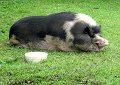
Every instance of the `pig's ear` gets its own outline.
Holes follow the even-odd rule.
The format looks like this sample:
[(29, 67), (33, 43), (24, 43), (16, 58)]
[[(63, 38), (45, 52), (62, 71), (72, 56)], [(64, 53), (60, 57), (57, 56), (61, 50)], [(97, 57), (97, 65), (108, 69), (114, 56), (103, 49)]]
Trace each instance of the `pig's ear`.
[(85, 34), (89, 34), (90, 32), (90, 31), (89, 27), (88, 27), (84, 28), (83, 34), (84, 33)]
[(101, 32), (101, 28), (100, 25), (98, 26), (96, 26), (92, 28), (94, 33), (96, 33), (96, 34)]

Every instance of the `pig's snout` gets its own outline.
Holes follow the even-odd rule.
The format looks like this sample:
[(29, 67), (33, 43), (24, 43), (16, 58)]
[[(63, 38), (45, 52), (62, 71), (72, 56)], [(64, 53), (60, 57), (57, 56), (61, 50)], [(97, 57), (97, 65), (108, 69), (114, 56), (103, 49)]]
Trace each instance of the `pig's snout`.
[(108, 40), (104, 39), (103, 41), (102, 39), (101, 45), (106, 46), (109, 44)]
[(109, 44), (108, 40), (103, 38), (99, 36), (96, 36), (97, 41), (95, 42), (98, 46), (102, 48), (103, 47), (107, 46)]
[(109, 40), (103, 39), (101, 40), (99, 40), (99, 46), (102, 47), (107, 46), (109, 44), (108, 41)]
[(107, 46), (109, 44), (108, 40), (104, 39), (101, 39), (97, 41), (96, 44), (97, 44), (101, 47)]

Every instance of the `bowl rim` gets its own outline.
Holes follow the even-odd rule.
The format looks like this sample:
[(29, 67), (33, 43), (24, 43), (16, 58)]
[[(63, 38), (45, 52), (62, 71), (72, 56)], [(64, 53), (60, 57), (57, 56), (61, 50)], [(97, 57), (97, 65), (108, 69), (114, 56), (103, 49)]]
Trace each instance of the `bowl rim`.
[(44, 57), (48, 56), (48, 53), (44, 52), (26, 52), (25, 55), (25, 57)]

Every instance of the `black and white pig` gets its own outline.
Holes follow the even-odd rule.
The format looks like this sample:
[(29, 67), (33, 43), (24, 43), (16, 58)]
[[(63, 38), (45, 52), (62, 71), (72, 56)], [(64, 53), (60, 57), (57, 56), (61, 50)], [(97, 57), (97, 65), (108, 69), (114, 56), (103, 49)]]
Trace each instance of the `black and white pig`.
[(9, 40), (10, 44), (15, 45), (22, 47), (33, 49), (53, 50), (72, 51), (76, 51), (80, 50), (87, 51), (102, 51), (105, 46), (108, 45), (108, 40), (107, 40), (100, 35), (100, 27), (96, 22), (95, 20), (94, 20), (89, 16), (85, 14), (80, 13), (68, 12), (62, 12), (60, 13), (51, 14), (47, 16), (32, 16), (24, 18), (18, 21), (14, 24), (12, 26), (10, 29), (9, 36)]

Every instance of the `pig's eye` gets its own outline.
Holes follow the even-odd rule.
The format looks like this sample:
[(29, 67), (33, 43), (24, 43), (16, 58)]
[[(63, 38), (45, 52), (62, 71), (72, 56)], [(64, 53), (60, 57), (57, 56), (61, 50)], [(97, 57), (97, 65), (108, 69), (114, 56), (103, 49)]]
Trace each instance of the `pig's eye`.
[(84, 34), (88, 34), (90, 31), (91, 30), (87, 27), (86, 27), (83, 32)]
[(84, 30), (84, 34), (86, 34), (90, 36), (92, 38), (96, 37), (95, 36), (95, 34), (92, 30), (91, 32), (89, 27), (86, 27)]

